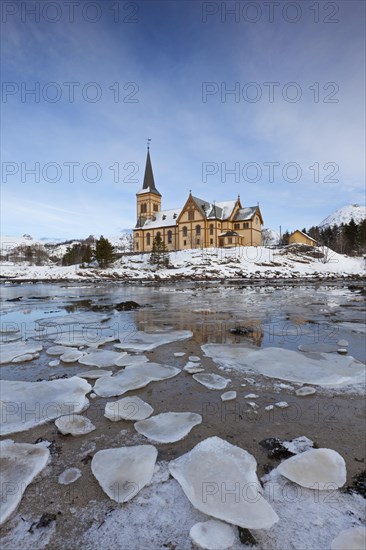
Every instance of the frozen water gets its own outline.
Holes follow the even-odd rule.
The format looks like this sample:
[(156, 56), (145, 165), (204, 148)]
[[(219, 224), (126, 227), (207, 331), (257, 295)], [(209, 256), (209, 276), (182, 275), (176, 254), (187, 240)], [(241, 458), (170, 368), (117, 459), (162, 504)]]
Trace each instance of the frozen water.
[(218, 520), (207, 520), (209, 521), (196, 523), (190, 530), (190, 536), (194, 543), (201, 548), (209, 550), (227, 550), (233, 545), (236, 539), (236, 532), (232, 526)]
[(157, 454), (157, 449), (151, 445), (138, 445), (140, 446), (125, 447), (101, 450), (95, 454), (92, 460), (91, 465), (92, 472), (106, 494), (112, 499), (119, 503), (128, 501), (134, 497), (143, 487), (151, 481), (153, 475)]
[(184, 371), (189, 373), (190, 374), (194, 374), (199, 373), (204, 371), (204, 367), (203, 369), (200, 364), (189, 361), (186, 364), (183, 368)]
[(36, 356), (37, 355), (30, 354), (26, 354), (17, 357), (12, 360), (12, 363), (19, 363), (33, 360)]
[(237, 398), (237, 392), (235, 391), (228, 391), (221, 395), (221, 399), (222, 401), (226, 401), (233, 400)]
[(189, 362), (190, 361), (194, 363), (199, 363), (201, 360), (201, 358), (197, 356), (189, 356), (188, 360), (189, 358)]
[(70, 434), (74, 436), (84, 435), (93, 431), (96, 429), (95, 427), (89, 419), (80, 415), (72, 414), (74, 415), (68, 415), (62, 416), (55, 420), (55, 424), (59, 431), (61, 433), (65, 435)]
[(202, 418), (199, 414), (188, 412), (170, 412), (157, 415), (145, 420), (137, 421), (134, 426), (137, 431), (149, 439), (156, 442), (163, 443), (172, 443), (183, 439), (191, 430), (195, 426), (202, 423)]
[(308, 352), (327, 353), (336, 352), (337, 350), (337, 345), (318, 343), (314, 343), (316, 344), (302, 344), (298, 346), (298, 349), (303, 352)]
[(298, 454), (306, 451), (312, 448), (314, 444), (312, 440), (311, 440), (305, 436), (300, 436), (290, 441), (284, 442), (283, 441), (283, 446), (288, 449), (291, 453), (296, 454)]
[(159, 346), (173, 342), (188, 339), (192, 337), (193, 333), (187, 330), (174, 330), (172, 331), (165, 331), (149, 333), (141, 331), (135, 332), (132, 336), (127, 338), (120, 344), (116, 344), (117, 349), (121, 349), (129, 351), (149, 351)]
[(72, 363), (78, 361), (82, 356), (83, 358), (84, 353), (78, 350), (69, 350), (61, 355), (60, 357), (61, 361), (65, 362), (66, 363)]
[(148, 362), (148, 358), (144, 355), (130, 355), (126, 352), (121, 352), (120, 354), (120, 358), (116, 360), (114, 364), (117, 366), (130, 366)]
[(51, 367), (55, 367), (60, 365), (60, 361), (58, 360), (52, 360), (47, 364)]
[(10, 343), (0, 344), (0, 364), (12, 362), (17, 358), (28, 354), (32, 356), (43, 349), (43, 345), (39, 344), (20, 342), (12, 342)]
[(215, 389), (220, 390), (225, 389), (231, 380), (220, 376), (220, 375), (208, 373), (202, 373), (198, 374), (194, 374), (193, 377), (195, 380), (209, 389)]
[(129, 391), (144, 387), (153, 381), (158, 381), (171, 378), (181, 373), (180, 369), (170, 366), (149, 362), (133, 366), (129, 366), (112, 377), (103, 377), (98, 379), (94, 387), (95, 393), (102, 397), (109, 397), (121, 395)]
[(296, 395), (299, 396), (307, 396), (316, 393), (316, 389), (310, 386), (303, 386), (295, 391)]
[(322, 353), (309, 357), (299, 352), (280, 348), (270, 347), (255, 351), (245, 346), (235, 345), (208, 344), (201, 347), (206, 355), (210, 356), (216, 362), (224, 367), (236, 370), (251, 370), (266, 376), (290, 381), (332, 387), (341, 387), (353, 384), (363, 383), (365, 379), (365, 365), (351, 357)]
[(264, 408), (266, 411), (270, 411), (274, 409), (274, 405), (269, 405)]
[(114, 402), (110, 402), (106, 403), (104, 416), (112, 421), (127, 420), (143, 420), (150, 417), (154, 410), (149, 404), (145, 402), (137, 396), (129, 396), (131, 397), (126, 397)]
[[(187, 497), (196, 508), (206, 514), (244, 528), (255, 529), (269, 529), (279, 518), (270, 505), (261, 495), (261, 487), (256, 474), (257, 463), (254, 457), (246, 451), (225, 441), (218, 437), (210, 437), (196, 445), (191, 451), (169, 463), (169, 471), (181, 485)], [(228, 498), (223, 491), (234, 488), (238, 488), (236, 498)]]
[(26, 488), (43, 469), (46, 465), (50, 455), (48, 448), (42, 445), (36, 445), (24, 443), (15, 443), (9, 441), (3, 441), (0, 445), (1, 484), (0, 515), (0, 525), (6, 521), (19, 504)]
[(186, 353), (184, 352), (175, 352), (174, 355), (174, 357), (182, 357), (186, 355)]
[(2, 421), (0, 428), (2, 435), (24, 431), (57, 418), (63, 415), (81, 412), (87, 408), (89, 402), (85, 395), (93, 388), (86, 381), (78, 377), (48, 381), (34, 382), (12, 381), (3, 380), (1, 384), (1, 415)]
[(342, 323), (337, 323), (337, 325), (336, 326), (349, 331), (356, 332), (364, 334), (366, 334), (366, 324), (362, 323), (350, 322), (340, 322)]
[(300, 485), (311, 489), (328, 490), (337, 487), (343, 486), (346, 481), (346, 466), (343, 457), (335, 451), (330, 449), (323, 448), (321, 449), (311, 449), (288, 459), (281, 463), (277, 469), (281, 475)]
[(115, 362), (125, 355), (119, 352), (107, 350), (94, 350), (81, 357), (78, 362), (84, 365), (101, 368), (107, 368), (115, 365)]
[(74, 482), (82, 476), (81, 471), (77, 468), (72, 467), (74, 468), (69, 468), (63, 471), (58, 478), (58, 482), (63, 485), (68, 485)]
[(342, 347), (346, 347), (350, 344), (349, 343), (347, 340), (343, 339), (342, 339), (337, 342), (337, 345)]
[(259, 397), (259, 395), (252, 393), (248, 394), (243, 397), (246, 399), (255, 399)]
[(37, 324), (42, 327), (57, 327), (65, 325), (77, 325), (84, 326), (88, 328), (94, 328), (96, 324), (102, 323), (110, 319), (109, 315), (91, 312), (87, 312), (85, 313), (81, 313), (71, 314), (49, 318), (43, 318), (36, 321)]
[(289, 406), (287, 402), (286, 401), (283, 401), (275, 403), (275, 406), (279, 408), (287, 408)]
[[(60, 356), (64, 354), (64, 353), (68, 353), (70, 351), (70, 347), (58, 345), (53, 345), (55, 346), (50, 346), (46, 351), (47, 354), (53, 356)], [(75, 347), (74, 349), (76, 351), (77, 351)]]
[(106, 343), (114, 342), (118, 339), (113, 336), (104, 336), (100, 334), (100, 330), (95, 330), (95, 334), (93, 334), (93, 328), (88, 328), (86, 333), (82, 332), (81, 333), (73, 332), (72, 335), (66, 335), (57, 337), (54, 341), (55, 344), (66, 346), (72, 346), (76, 347), (85, 346), (91, 348), (98, 348)]
[(91, 370), (83, 372), (78, 373), (77, 376), (81, 378), (90, 379), (92, 379), (91, 380), (100, 378), (104, 376), (110, 376), (114, 373), (113, 372), (109, 370), (97, 369), (95, 370)]
[(332, 541), (331, 546), (331, 550), (365, 550), (366, 546), (366, 527), (360, 526), (344, 530)]

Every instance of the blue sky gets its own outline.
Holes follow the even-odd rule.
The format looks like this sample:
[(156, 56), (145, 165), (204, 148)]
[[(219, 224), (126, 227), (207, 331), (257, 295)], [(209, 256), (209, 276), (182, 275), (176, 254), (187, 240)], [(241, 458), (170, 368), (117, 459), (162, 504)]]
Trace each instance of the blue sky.
[[(151, 138), (151, 154), (156, 184), (163, 196), (163, 209), (182, 205), (190, 192), (211, 202), (240, 197), (244, 207), (260, 203), (266, 227), (288, 229), (310, 227), (344, 204), (364, 203), (364, 136), (365, 38), (364, 31), (365, 3), (360, 1), (320, 2), (276, 2), (270, 15), (268, 2), (203, 2), (195, 1), (79, 2), (74, 7), (74, 21), (65, 2), (34, 2), (2, 2), (2, 69), (3, 73), (2, 114), (2, 234), (70, 238), (92, 234), (116, 235), (120, 230), (135, 226), (135, 194), (141, 186), (146, 155), (146, 138)], [(38, 4), (44, 8), (35, 16), (28, 12)], [(39, 97), (25, 92), (31, 89), (39, 89)], [(235, 14), (225, 14), (225, 9), (237, 9)], [(26, 171), (36, 167), (36, 175)]]

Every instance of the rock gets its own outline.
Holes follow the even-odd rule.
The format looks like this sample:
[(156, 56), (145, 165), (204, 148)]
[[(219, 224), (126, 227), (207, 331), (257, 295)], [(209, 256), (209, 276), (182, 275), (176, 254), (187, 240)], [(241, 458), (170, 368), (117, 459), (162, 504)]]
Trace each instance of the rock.
[(243, 528), (239, 527), (239, 538), (241, 543), (248, 546), (254, 546), (258, 545), (256, 540), (253, 536), (248, 529)]
[(267, 455), (269, 459), (270, 458), (275, 459), (287, 458), (293, 455), (283, 444), (282, 440), (277, 438), (273, 437), (269, 438), (263, 440), (259, 442), (259, 446), (260, 445), (268, 451)]
[(118, 311), (130, 311), (139, 308), (143, 307), (134, 301), (124, 301), (126, 302), (121, 302), (115, 305), (114, 308), (115, 309)]
[(285, 408), (287, 408), (289, 406), (287, 402), (286, 401), (283, 401), (275, 403), (275, 406), (282, 409)]

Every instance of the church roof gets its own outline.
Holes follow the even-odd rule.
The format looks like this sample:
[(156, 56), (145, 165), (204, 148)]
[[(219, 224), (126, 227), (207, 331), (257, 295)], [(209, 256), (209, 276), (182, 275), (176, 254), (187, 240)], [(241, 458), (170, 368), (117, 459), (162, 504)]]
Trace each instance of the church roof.
[(239, 209), (234, 218), (234, 221), (243, 221), (252, 219), (257, 210), (258, 206), (253, 206), (251, 207), (247, 207)]
[(140, 227), (145, 230), (148, 229), (153, 229), (163, 227), (176, 226), (177, 219), (183, 208), (175, 208), (177, 209), (164, 210), (154, 213), (154, 218), (145, 221), (145, 223)]
[(218, 202), (214, 204), (204, 200), (197, 197), (192, 196), (193, 201), (194, 201), (199, 209), (203, 212), (207, 219), (216, 219), (225, 220), (229, 219), (236, 204), (236, 200)]
[(157, 189), (155, 185), (152, 167), (150, 156), (149, 148), (148, 147), (147, 155), (143, 185), (142, 189), (136, 194), (152, 193), (161, 196), (160, 192)]

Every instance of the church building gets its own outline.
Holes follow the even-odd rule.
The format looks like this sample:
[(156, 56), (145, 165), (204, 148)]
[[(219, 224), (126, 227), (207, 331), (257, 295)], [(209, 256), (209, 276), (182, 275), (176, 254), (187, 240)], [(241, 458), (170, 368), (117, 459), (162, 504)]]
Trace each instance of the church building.
[(166, 210), (161, 209), (162, 196), (155, 185), (149, 149), (148, 147), (145, 171), (142, 189), (137, 192), (137, 223), (133, 232), (134, 252), (148, 252), (152, 250), (153, 240), (159, 234), (169, 251), (214, 247), (253, 246), (262, 246), (262, 227), (263, 221), (259, 206), (243, 207), (239, 198), (232, 200), (212, 203), (194, 196), (190, 192), (187, 200), (182, 207)]

